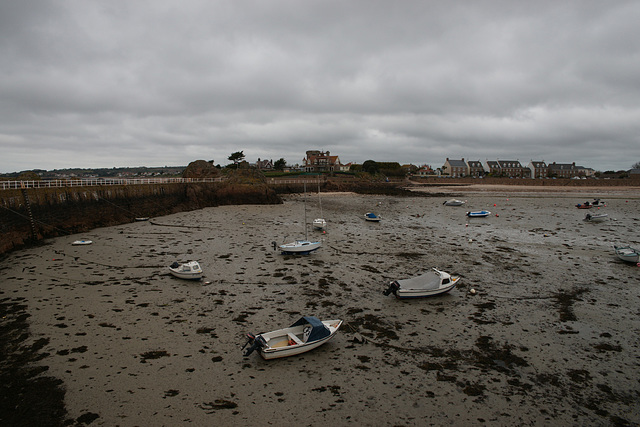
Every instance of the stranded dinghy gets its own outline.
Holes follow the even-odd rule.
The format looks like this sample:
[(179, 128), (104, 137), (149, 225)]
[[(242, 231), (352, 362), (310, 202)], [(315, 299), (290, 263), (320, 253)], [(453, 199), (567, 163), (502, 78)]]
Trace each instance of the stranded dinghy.
[(202, 278), (203, 272), (198, 262), (196, 261), (191, 261), (186, 263), (180, 264), (177, 262), (172, 263), (169, 267), (170, 273), (176, 277), (183, 279), (192, 280), (199, 280)]
[(249, 348), (242, 354), (246, 357), (250, 355), (253, 351), (257, 350), (264, 359), (269, 359), (280, 358), (300, 354), (314, 349), (327, 342), (334, 337), (336, 333), (342, 324), (342, 320), (321, 320), (312, 316), (304, 316), (292, 325), (290, 327), (270, 332), (262, 333), (257, 335), (247, 334), (248, 340), (242, 349), (249, 345)]
[(448, 273), (433, 268), (434, 275), (430, 272), (411, 278), (392, 281), (387, 289), (383, 292), (385, 296), (393, 293), (396, 297), (400, 299), (429, 297), (446, 293), (453, 289), (459, 281), (461, 277), (453, 277)]

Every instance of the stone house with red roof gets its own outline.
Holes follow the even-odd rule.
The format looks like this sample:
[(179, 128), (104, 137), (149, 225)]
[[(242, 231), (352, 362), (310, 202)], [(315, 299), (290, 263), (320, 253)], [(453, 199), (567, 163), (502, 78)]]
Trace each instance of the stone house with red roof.
[(310, 150), (306, 152), (306, 158), (303, 159), (303, 167), (306, 172), (325, 172), (340, 171), (340, 161), (338, 156), (332, 156), (329, 151)]

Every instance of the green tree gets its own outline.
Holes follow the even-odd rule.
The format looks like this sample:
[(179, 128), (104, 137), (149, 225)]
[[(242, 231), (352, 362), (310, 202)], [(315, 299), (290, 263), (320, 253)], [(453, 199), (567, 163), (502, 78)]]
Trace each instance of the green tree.
[(284, 158), (281, 158), (275, 162), (274, 163), (274, 169), (277, 170), (282, 171), (286, 166), (286, 162)]
[(362, 165), (362, 171), (365, 172), (372, 174), (376, 174), (379, 170), (379, 166), (378, 166), (377, 162), (376, 162), (372, 160), (366, 160)]
[(240, 162), (244, 160), (245, 156), (243, 153), (243, 151), (238, 151), (240, 152), (235, 152), (231, 154), (228, 158), (228, 160), (232, 161), (233, 163), (237, 165)]
[(632, 165), (632, 168), (636, 169), (640, 169), (640, 162), (636, 162), (636, 163)]

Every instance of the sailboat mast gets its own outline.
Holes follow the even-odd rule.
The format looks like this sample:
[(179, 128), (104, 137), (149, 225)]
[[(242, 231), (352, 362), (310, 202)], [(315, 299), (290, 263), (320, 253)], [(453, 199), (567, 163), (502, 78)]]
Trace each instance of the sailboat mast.
[(320, 218), (323, 218), (322, 212), (322, 208), (320, 192), (320, 177), (318, 174), (318, 196), (319, 200), (320, 214)]
[(304, 184), (304, 224), (305, 236), (305, 240), (308, 240), (307, 222), (306, 211), (306, 181)]

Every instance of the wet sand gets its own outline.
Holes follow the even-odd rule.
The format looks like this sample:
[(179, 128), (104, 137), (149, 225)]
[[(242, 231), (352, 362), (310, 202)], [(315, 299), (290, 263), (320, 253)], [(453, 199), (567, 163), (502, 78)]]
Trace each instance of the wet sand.
[[(322, 211), (329, 224), (327, 233), (309, 232), (309, 236), (323, 240), (323, 248), (307, 257), (282, 256), (271, 245), (304, 236), (302, 196), (288, 196), (282, 206), (227, 206), (182, 213), (51, 240), (44, 246), (12, 253), (3, 261), (1, 297), (4, 304), (19, 303), (27, 307), (30, 335), (25, 344), (37, 349), (41, 357), (34, 364), (48, 367), (46, 375), (63, 380), (67, 418), (93, 425), (351, 425), (623, 425), (640, 423), (640, 267), (623, 264), (613, 255), (612, 242), (640, 246), (640, 192), (604, 189), (558, 193), (504, 189), (452, 188), (467, 206), (446, 208), (441, 197), (409, 198), (328, 193), (322, 196)], [(247, 332), (257, 333), (285, 327), (306, 314), (346, 321), (335, 339), (314, 351), (295, 357), (265, 362), (255, 353), (244, 359), (240, 350)], [(426, 299), (403, 301), (381, 294), (389, 280), (413, 276), (435, 267), (463, 277), (459, 285), (448, 295)], [(198, 259), (207, 277), (201, 282), (182, 281), (167, 274), (169, 263)], [(601, 224), (584, 223), (585, 212), (573, 206), (597, 196), (605, 199), (610, 220)], [(318, 195), (307, 195), (308, 223), (319, 214)], [(493, 214), (487, 219), (466, 219), (466, 210), (489, 209)], [(364, 222), (362, 214), (372, 211), (384, 218), (380, 224)], [(92, 239), (92, 246), (71, 246), (79, 238)]]

